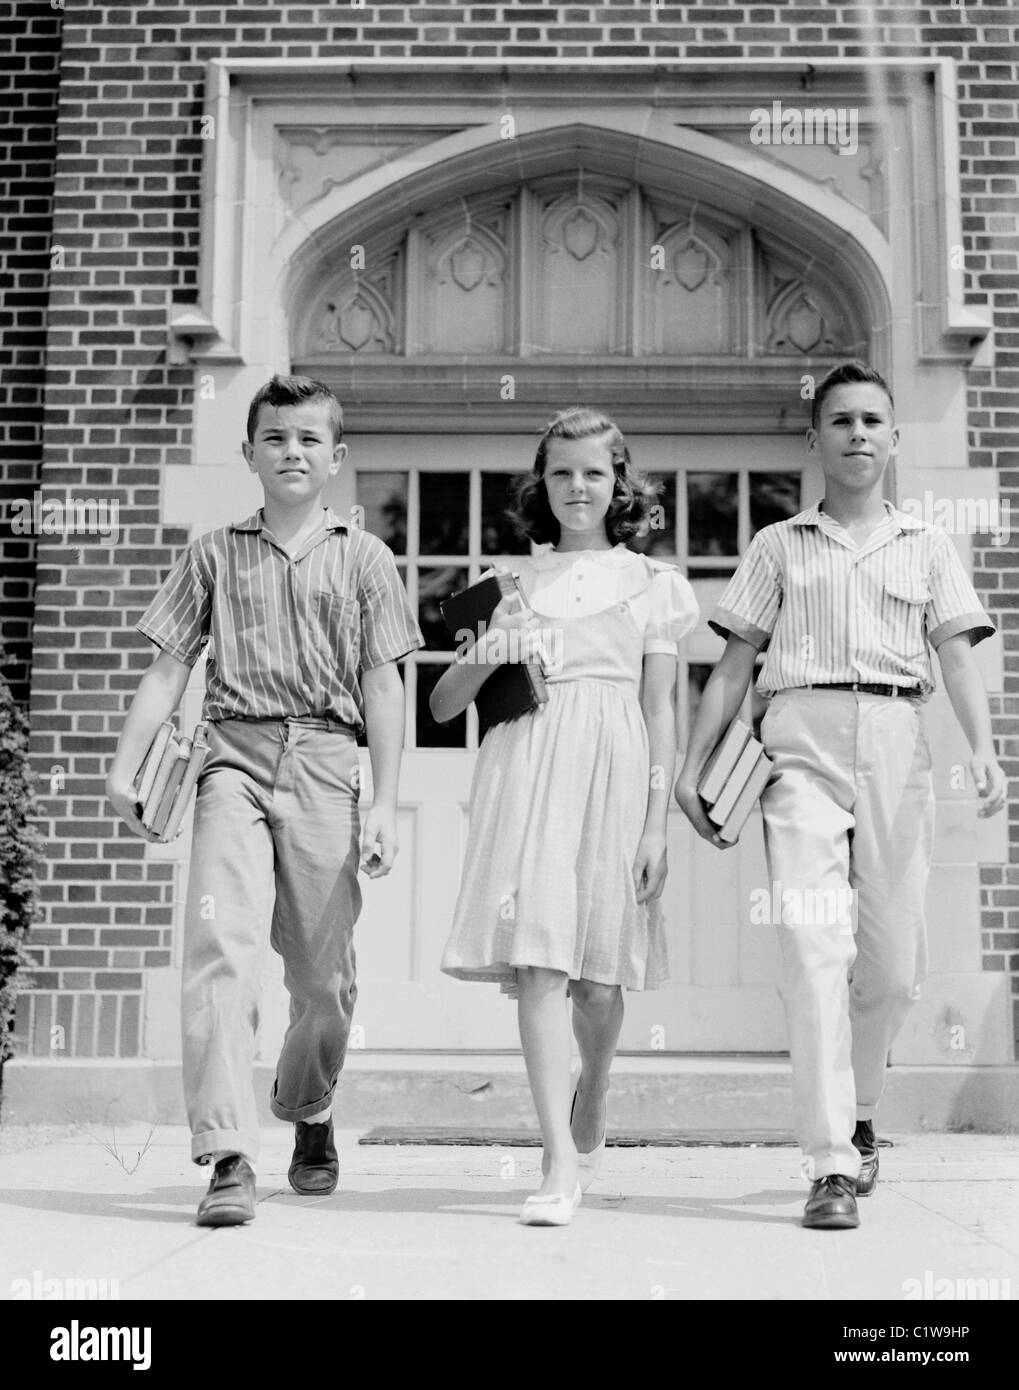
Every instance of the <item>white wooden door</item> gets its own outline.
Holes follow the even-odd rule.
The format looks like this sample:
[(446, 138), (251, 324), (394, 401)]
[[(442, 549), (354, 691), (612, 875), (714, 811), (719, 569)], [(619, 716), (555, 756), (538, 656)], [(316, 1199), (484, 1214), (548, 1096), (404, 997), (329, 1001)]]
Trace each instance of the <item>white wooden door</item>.
[[(400, 791), (400, 855), (389, 879), (364, 883), (365, 906), (355, 935), (359, 971), (358, 1044), (371, 1049), (496, 1050), (517, 1048), (516, 1009), (495, 987), (451, 980), (437, 968), (454, 910), (467, 828), (467, 809), (477, 741), (475, 711), (440, 732), (427, 715), (427, 693), (452, 651), (438, 624), (437, 599), (476, 579), (496, 558), (512, 559), (508, 535), (500, 521), (506, 475), (526, 470), (533, 460), (535, 438), (517, 435), (377, 435), (350, 438), (351, 456), (328, 500), (342, 513), (364, 508), (364, 525), (391, 544), (431, 648), (403, 664), (409, 717)], [(669, 876), (664, 901), (673, 982), (661, 992), (629, 994), (621, 1047), (630, 1051), (696, 1052), (780, 1051), (786, 1044), (776, 984), (777, 953), (773, 927), (750, 924), (751, 893), (768, 886), (758, 814), (735, 849), (720, 854), (693, 835), (677, 807), (669, 816)], [(651, 553), (674, 557), (689, 575), (701, 602), (702, 621), (685, 644), (680, 664), (677, 720), (681, 749), (698, 693), (723, 644), (705, 625), (710, 609), (755, 528), (800, 508), (814, 490), (789, 440), (712, 436), (635, 436), (629, 441), (636, 464), (665, 481), (662, 527), (649, 538)], [(367, 749), (363, 749), (364, 803), (371, 796)]]

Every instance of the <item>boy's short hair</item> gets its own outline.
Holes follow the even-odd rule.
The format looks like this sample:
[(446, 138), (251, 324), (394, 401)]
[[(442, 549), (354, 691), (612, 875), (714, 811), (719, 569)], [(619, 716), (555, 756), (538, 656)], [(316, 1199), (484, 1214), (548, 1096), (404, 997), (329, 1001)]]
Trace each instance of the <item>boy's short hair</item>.
[(876, 385), (885, 393), (894, 413), (894, 400), (891, 389), (878, 371), (861, 360), (854, 359), (839, 364), (828, 373), (817, 388), (814, 395), (811, 412), (811, 428), (816, 430), (819, 425), (821, 407), (824, 400), (831, 391), (843, 384), (867, 383)]
[(340, 444), (343, 434), (343, 417), (340, 402), (330, 388), (321, 382), (305, 376), (293, 375), (275, 375), (256, 392), (250, 403), (247, 420), (247, 436), (249, 443), (253, 443), (261, 406), (267, 404), (274, 408), (299, 405), (308, 402), (322, 401), (328, 405), (330, 424), (335, 444)]
[(605, 520), (606, 532), (612, 545), (649, 530), (648, 517), (661, 486), (650, 483), (633, 465), (622, 432), (610, 418), (599, 410), (584, 406), (576, 406), (559, 413), (545, 430), (540, 440), (532, 472), (514, 481), (515, 503), (506, 511), (521, 536), (538, 543), (559, 543), (560, 527), (551, 509), (543, 479), (549, 445), (558, 440), (572, 440), (605, 436), (615, 475), (613, 494)]

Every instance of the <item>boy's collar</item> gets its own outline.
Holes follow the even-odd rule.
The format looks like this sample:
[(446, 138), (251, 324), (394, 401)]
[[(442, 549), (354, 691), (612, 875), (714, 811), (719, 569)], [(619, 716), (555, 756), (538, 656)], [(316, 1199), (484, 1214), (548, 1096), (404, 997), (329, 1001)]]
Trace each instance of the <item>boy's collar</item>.
[[(887, 518), (895, 524), (900, 532), (924, 529), (924, 522), (920, 519), (897, 509), (886, 499), (882, 499)], [(830, 522), (835, 520), (822, 510), (820, 501), (805, 511), (792, 518), (792, 524), (801, 526), (820, 525), (822, 516), (826, 517)]]
[[(263, 508), (259, 508), (256, 513), (242, 522), (230, 524), (233, 531), (260, 533), (265, 524)], [(325, 530), (349, 530), (349, 522), (336, 515), (330, 507), (324, 507), (324, 520), (323, 525)]]

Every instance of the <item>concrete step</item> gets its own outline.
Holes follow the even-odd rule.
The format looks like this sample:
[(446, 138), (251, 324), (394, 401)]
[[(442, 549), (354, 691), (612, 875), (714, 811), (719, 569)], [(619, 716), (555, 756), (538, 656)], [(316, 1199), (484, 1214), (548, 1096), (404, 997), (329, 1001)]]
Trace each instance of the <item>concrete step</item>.
[[(534, 1114), (522, 1057), (518, 1054), (373, 1053), (351, 1051), (337, 1090), (335, 1114), (345, 1128), (409, 1125), (471, 1129), (535, 1128)], [(622, 1055), (614, 1062), (610, 1104), (610, 1128), (629, 1135), (662, 1130), (688, 1134), (789, 1133), (792, 1113), (788, 1059), (779, 1055)], [(12, 1125), (143, 1121), (163, 1125), (185, 1124), (179, 1062), (111, 1059), (13, 1059), (3, 1067), (2, 1121)], [(942, 1132), (1015, 1133), (1019, 1114), (1019, 1066), (956, 1066), (891, 1067), (881, 1109), (881, 1129), (887, 1132)], [(263, 1061), (254, 1066), (259, 1123), (274, 1123), (267, 1105), (274, 1067)]]

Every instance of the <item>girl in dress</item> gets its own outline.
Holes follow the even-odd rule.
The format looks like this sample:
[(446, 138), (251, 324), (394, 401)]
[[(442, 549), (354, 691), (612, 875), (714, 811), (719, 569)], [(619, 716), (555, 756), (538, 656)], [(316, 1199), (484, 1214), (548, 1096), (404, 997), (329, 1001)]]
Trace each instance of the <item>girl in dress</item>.
[[(604, 1148), (608, 1080), (623, 1018), (622, 989), (657, 989), (668, 977), (660, 899), (666, 876), (666, 818), (676, 751), (674, 697), (678, 642), (696, 623), (698, 610), (690, 585), (674, 566), (633, 553), (622, 542), (646, 531), (656, 491), (634, 470), (621, 431), (601, 412), (577, 407), (557, 416), (540, 441), (533, 471), (520, 484), (515, 519), (538, 548), (532, 557), (513, 562), (531, 607), (520, 612), (516, 597), (502, 599), (481, 641), (458, 656), (436, 684), (430, 701), (433, 716), (442, 723), (463, 712), (500, 660), (532, 660), (544, 650), (562, 657), (548, 673), (548, 702), (528, 714), (492, 727), (481, 742), (472, 788), (464, 876), (442, 970), (464, 980), (497, 982), (517, 997), (520, 1037), (543, 1140), (542, 1185), (520, 1213), (524, 1224), (566, 1225), (595, 1173)], [(575, 1088), (570, 1086), (570, 1034), (566, 997), (582, 1065)]]

